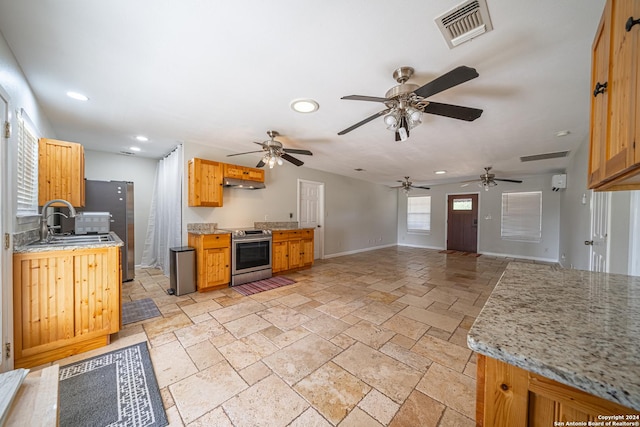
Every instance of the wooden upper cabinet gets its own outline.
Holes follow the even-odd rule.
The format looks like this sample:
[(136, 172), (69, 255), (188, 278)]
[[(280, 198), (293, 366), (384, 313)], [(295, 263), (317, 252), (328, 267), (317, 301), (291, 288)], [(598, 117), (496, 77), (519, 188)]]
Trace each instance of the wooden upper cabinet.
[[(38, 155), (38, 203), (41, 207), (48, 201), (55, 199), (63, 199), (68, 201), (75, 207), (81, 207), (85, 205), (84, 156), (84, 149), (81, 144), (50, 139), (42, 138), (39, 140)], [(65, 206), (59, 203), (52, 206)]]
[(223, 190), (222, 192), (223, 171), (222, 164), (218, 162), (196, 158), (188, 161), (188, 206), (215, 207), (219, 207), (223, 206)]
[[(591, 135), (590, 158), (588, 183), (590, 188), (598, 190), (627, 190), (640, 189), (640, 123), (639, 119), (640, 81), (640, 23), (629, 27), (626, 22), (640, 19), (640, 0), (608, 0), (593, 45), (592, 70)], [(606, 83), (606, 88), (601, 89), (601, 85)]]
[(264, 170), (257, 168), (253, 168), (242, 166), (230, 164), (224, 164), (224, 168), (223, 172), (225, 178), (230, 178), (241, 179), (259, 182), (264, 182)]

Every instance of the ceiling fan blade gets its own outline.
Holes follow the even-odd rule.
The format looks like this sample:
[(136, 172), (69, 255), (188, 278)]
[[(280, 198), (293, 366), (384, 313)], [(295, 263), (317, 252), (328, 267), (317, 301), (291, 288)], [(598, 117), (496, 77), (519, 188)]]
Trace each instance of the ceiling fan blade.
[(281, 158), (288, 161), (293, 164), (297, 166), (300, 166), (304, 164), (304, 162), (288, 154), (285, 153), (281, 155)]
[(338, 133), (338, 135), (343, 135), (369, 122), (383, 115), (387, 114), (390, 110), (391, 109), (386, 109), (384, 110), (379, 112), (345, 129)]
[(299, 154), (304, 155), (312, 155), (312, 152), (308, 150), (297, 149), (293, 149), (283, 148), (283, 151), (287, 153)]
[(363, 101), (382, 102), (386, 102), (388, 98), (377, 97), (367, 96), (355, 95), (351, 95), (349, 96), (345, 96), (340, 99), (347, 100), (358, 100)]
[(263, 160), (260, 160), (256, 166), (256, 168), (260, 168), (266, 165), (265, 164), (263, 161)]
[(234, 156), (247, 154), (254, 153), (260, 153), (264, 150), (261, 150), (257, 151), (252, 151), (240, 153), (232, 154), (226, 156), (228, 157)]
[(480, 117), (483, 111), (483, 110), (474, 108), (433, 102), (430, 102), (424, 109), (425, 113), (433, 114), (458, 119), (468, 121), (472, 121)]
[(524, 182), (522, 180), (506, 179), (501, 179), (495, 178), (492, 180), (497, 181), (511, 182), (516, 183), (520, 183)]
[(465, 66), (459, 66), (453, 70), (439, 77), (417, 89), (414, 93), (419, 96), (426, 98), (470, 80), (479, 76), (479, 75), (475, 69)]

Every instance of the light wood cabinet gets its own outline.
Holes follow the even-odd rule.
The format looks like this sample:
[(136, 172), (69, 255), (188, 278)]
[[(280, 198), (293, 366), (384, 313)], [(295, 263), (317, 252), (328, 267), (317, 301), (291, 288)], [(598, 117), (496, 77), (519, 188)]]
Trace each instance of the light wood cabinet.
[(119, 331), (121, 326), (121, 300), (120, 247), (112, 247), (56, 251), (51, 251), (14, 254), (13, 268), (14, 334), (15, 355), (14, 364), (15, 368), (36, 366), (109, 344), (109, 335)]
[(195, 248), (196, 254), (197, 286), (197, 290), (200, 292), (223, 288), (229, 286), (231, 275), (231, 247), (230, 234), (202, 234), (188, 233), (188, 245)]
[[(81, 207), (85, 205), (85, 185), (84, 176), (85, 170), (84, 149), (81, 144), (50, 139), (43, 138), (39, 139), (38, 155), (38, 206), (43, 206), (47, 201), (55, 199), (63, 199), (68, 201), (75, 207)], [(62, 204), (55, 204), (51, 206), (66, 206)]]
[(272, 271), (274, 274), (297, 270), (313, 266), (314, 256), (314, 229), (310, 229), (288, 230), (277, 230), (272, 232)]
[(566, 425), (566, 421), (603, 421), (597, 416), (638, 414), (638, 412), (615, 403), (528, 371), (483, 355), (478, 354), (477, 379), (476, 425), (482, 427), (513, 427)]
[(591, 136), (588, 187), (597, 190), (627, 190), (640, 189), (640, 24), (628, 25), (629, 20), (640, 19), (640, 0), (608, 0), (605, 7), (593, 44), (592, 51)]
[(194, 207), (219, 207), (223, 206), (223, 171), (222, 164), (218, 162), (198, 158), (194, 158), (188, 161), (188, 205)]
[(224, 164), (223, 170), (223, 174), (225, 178), (231, 178), (248, 180), (258, 182), (264, 182), (264, 169), (254, 168), (230, 164)]

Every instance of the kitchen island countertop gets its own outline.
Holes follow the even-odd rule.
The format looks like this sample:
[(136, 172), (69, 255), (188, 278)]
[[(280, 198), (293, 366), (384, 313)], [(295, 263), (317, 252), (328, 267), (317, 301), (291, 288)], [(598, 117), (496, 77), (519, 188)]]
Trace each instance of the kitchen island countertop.
[(552, 266), (528, 263), (512, 262), (508, 266), (467, 335), (468, 346), (474, 351), (636, 410), (640, 410), (640, 277), (564, 269)]

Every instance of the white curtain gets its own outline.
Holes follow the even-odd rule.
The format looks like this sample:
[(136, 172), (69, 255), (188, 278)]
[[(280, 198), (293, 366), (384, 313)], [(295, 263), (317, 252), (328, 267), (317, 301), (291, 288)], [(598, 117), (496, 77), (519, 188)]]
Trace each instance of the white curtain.
[(163, 159), (158, 162), (152, 199), (146, 239), (141, 264), (146, 267), (157, 267), (163, 270), (168, 277), (170, 268), (169, 249), (173, 247), (182, 246), (182, 195), (184, 170), (183, 151), (183, 145), (178, 145), (176, 149)]

